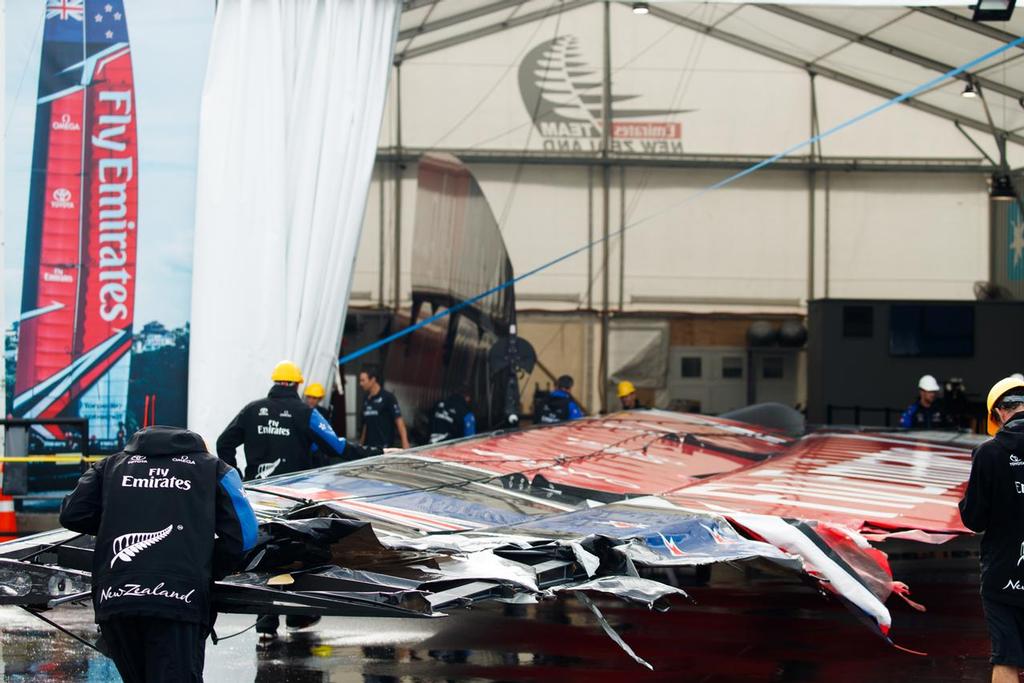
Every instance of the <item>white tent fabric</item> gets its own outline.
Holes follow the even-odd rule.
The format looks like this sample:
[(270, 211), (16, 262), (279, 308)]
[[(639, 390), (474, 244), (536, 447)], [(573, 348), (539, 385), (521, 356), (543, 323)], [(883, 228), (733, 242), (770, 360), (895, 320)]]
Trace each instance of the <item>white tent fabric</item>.
[(209, 447), (243, 403), (265, 395), (272, 366), (282, 358), (298, 362), (308, 381), (327, 383), (333, 377), (347, 306), (351, 277), (382, 117), (401, 0), (219, 0), (201, 109), (192, 295), (189, 388), (189, 426), (207, 439)]
[[(698, 0), (652, 0), (648, 17), (625, 18), (631, 2), (612, 2), (612, 22), (662, 22), (665, 30), (674, 24), (679, 27), (670, 40), (685, 42), (704, 34), (713, 41), (725, 41), (817, 73), (825, 83), (839, 83), (887, 99), (1024, 35), (1024, 11), (1019, 7), (1006, 22), (972, 22), (973, 3), (962, 0), (720, 0), (709, 3)], [(396, 50), (397, 58), (406, 64), (443, 62), (444, 52), (465, 44), (484, 54), (497, 35), (562, 14), (563, 27), (573, 25), (599, 4), (596, 0), (505, 0), (407, 0), (401, 17)], [(1006, 132), (1019, 160), (1024, 143), (1024, 110), (1018, 102), (1024, 92), (1024, 72), (1018, 48), (972, 69), (970, 74), (985, 95), (1000, 133)], [(980, 100), (960, 97), (966, 81), (958, 77), (914, 97), (906, 103), (967, 126), (985, 149), (994, 154), (994, 146)], [(618, 74), (620, 53), (613, 48), (613, 68)], [(405, 81), (415, 93), (415, 77)], [(825, 155), (837, 153), (826, 145)], [(640, 34), (627, 33), (631, 42)]]

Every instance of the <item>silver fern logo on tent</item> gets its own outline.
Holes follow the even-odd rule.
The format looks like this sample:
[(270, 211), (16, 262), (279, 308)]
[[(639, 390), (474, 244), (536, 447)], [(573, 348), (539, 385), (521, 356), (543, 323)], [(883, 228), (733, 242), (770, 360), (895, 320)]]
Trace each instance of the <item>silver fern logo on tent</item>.
[[(144, 550), (153, 546), (170, 536), (174, 528), (173, 524), (161, 530), (153, 532), (139, 532), (126, 534), (116, 537), (113, 542), (113, 550), (114, 556), (111, 561), (110, 565), (111, 569), (119, 559), (126, 563), (131, 562), (134, 557)], [(182, 530), (182, 526), (178, 524), (177, 529)]]
[[(576, 36), (560, 36), (539, 44), (525, 56), (519, 67), (519, 85), (523, 102), (540, 134), (545, 137), (545, 149), (576, 151), (597, 151), (602, 133), (604, 99), (600, 69), (585, 62)], [(682, 124), (674, 121), (639, 120), (685, 113), (693, 110), (669, 108), (627, 108), (619, 104), (641, 98), (634, 94), (617, 94), (613, 91), (611, 99), (611, 138), (618, 151), (649, 153), (682, 153)]]

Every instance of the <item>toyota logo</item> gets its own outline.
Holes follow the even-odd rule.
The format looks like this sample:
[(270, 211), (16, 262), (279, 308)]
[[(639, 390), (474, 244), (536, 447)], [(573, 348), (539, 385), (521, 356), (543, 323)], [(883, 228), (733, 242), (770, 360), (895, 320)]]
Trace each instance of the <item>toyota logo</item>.
[(69, 202), (72, 197), (71, 191), (66, 188), (57, 188), (52, 194), (53, 200), (57, 202)]

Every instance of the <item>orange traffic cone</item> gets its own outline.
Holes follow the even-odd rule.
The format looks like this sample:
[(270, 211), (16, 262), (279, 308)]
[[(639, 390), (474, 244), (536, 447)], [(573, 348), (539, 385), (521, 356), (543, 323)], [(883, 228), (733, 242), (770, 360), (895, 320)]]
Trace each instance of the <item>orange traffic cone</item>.
[(17, 538), (17, 526), (14, 502), (13, 497), (0, 495), (0, 542), (11, 540)]
[[(17, 524), (13, 497), (0, 494), (0, 542), (5, 541), (17, 539)], [(3, 468), (0, 464), (0, 484), (3, 480)]]

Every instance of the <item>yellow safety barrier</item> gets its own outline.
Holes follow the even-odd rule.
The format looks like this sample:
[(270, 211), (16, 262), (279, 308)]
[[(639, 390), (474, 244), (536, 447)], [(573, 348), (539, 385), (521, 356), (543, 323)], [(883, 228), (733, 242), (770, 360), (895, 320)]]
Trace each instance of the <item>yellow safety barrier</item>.
[(0, 457), (0, 463), (78, 463), (84, 460), (86, 462), (97, 462), (107, 456), (84, 456), (80, 454), (54, 454), (52, 455), (20, 456)]

